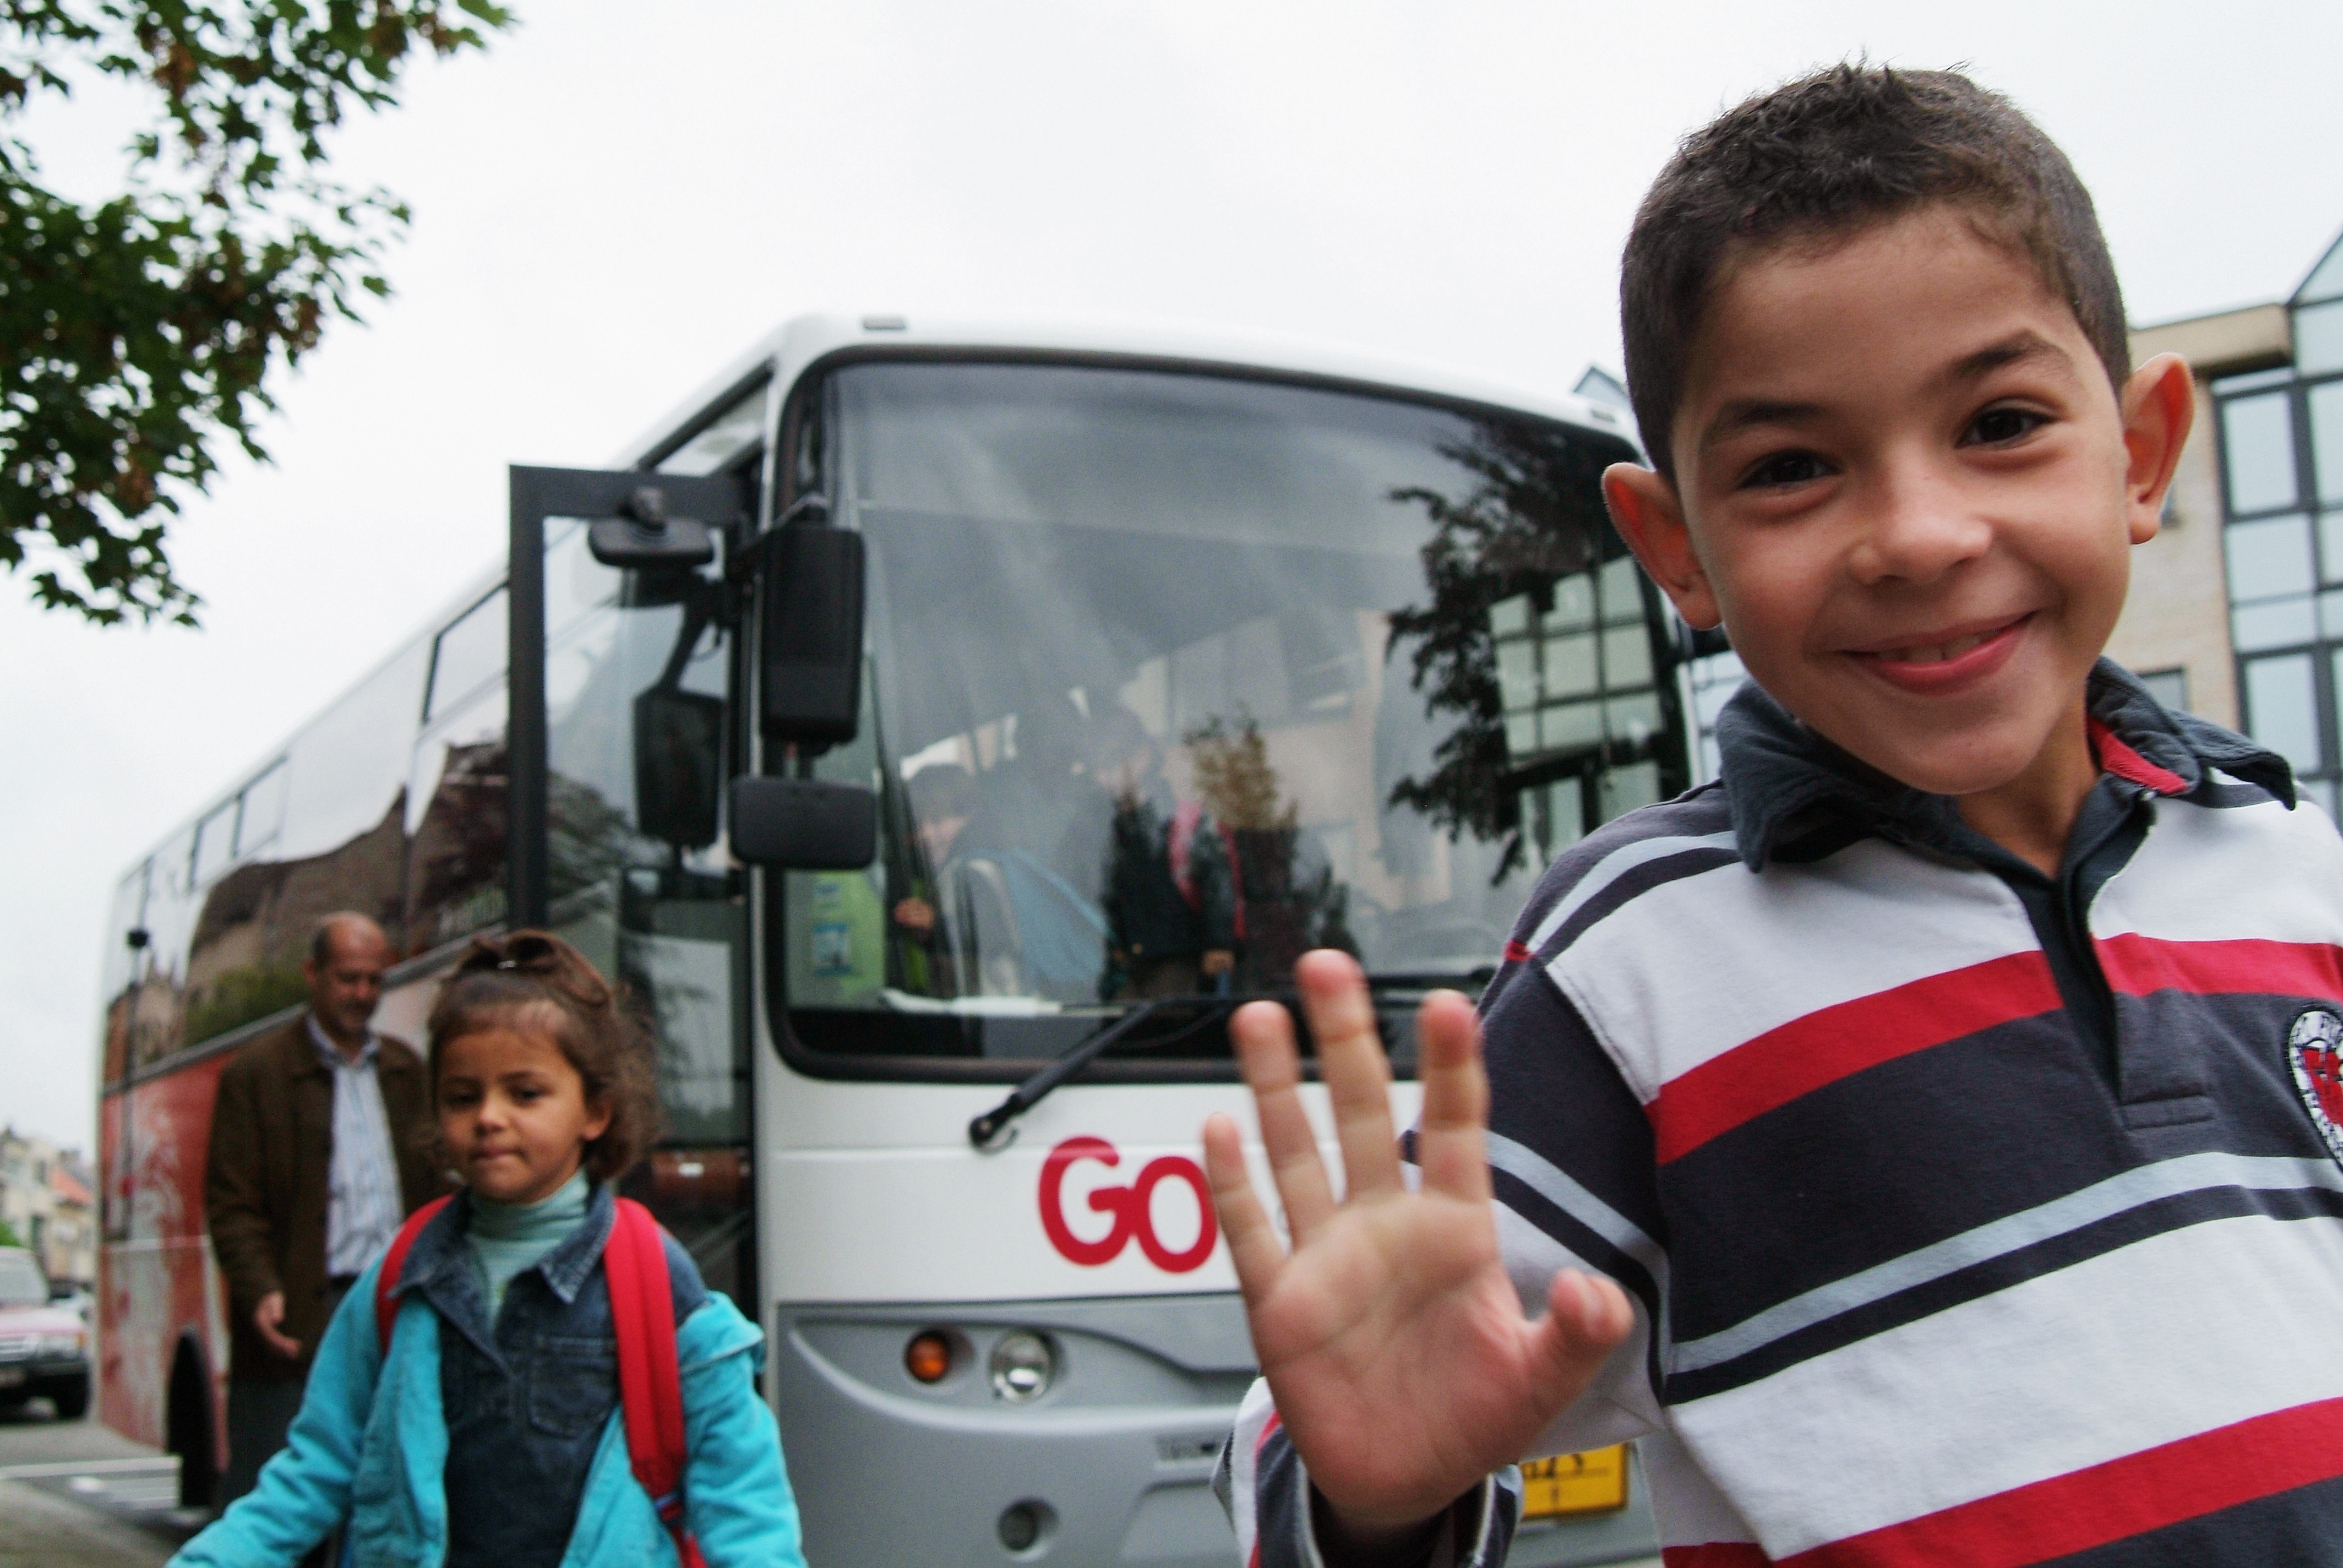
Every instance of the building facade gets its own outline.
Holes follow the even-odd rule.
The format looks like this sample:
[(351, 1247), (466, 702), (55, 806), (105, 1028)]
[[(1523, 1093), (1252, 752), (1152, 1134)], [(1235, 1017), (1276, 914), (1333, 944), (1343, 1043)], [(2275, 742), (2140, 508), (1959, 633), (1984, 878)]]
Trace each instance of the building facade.
[(13, 1128), (0, 1131), (0, 1218), (18, 1243), (35, 1251), (53, 1283), (93, 1284), (96, 1275), (96, 1221), (93, 1178), (75, 1151), (62, 1150), (47, 1139), (18, 1133)]
[(2239, 728), (2292, 761), (2308, 794), (2333, 815), (2343, 769), (2343, 237), (2338, 237), (2288, 302), (2268, 307), (2275, 351), (2264, 366), (2237, 366), (2209, 379), (2210, 430), (2216, 440), (2225, 585), (2234, 654)]
[(2144, 678), (2163, 701), (2233, 729), (2240, 724), (2225, 562), (2219, 447), (2212, 387), (2224, 378), (2284, 365), (2288, 350), (2285, 311), (2281, 306), (2265, 305), (2134, 330), (2130, 338), (2135, 367), (2161, 353), (2177, 353), (2188, 362), (2195, 378), (2196, 417), (2174, 475), (2158, 536), (2132, 552), (2132, 582), (2125, 610), (2108, 644), (2109, 656)]

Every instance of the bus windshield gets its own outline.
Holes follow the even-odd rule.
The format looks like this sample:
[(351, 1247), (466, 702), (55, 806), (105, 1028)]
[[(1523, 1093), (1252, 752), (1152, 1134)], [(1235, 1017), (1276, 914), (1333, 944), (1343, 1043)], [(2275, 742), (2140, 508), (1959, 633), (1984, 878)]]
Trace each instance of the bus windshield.
[(1321, 945), (1352, 951), (1389, 995), (1486, 977), (1544, 861), (1598, 821), (1684, 787), (1670, 623), (1602, 514), (1600, 470), (1634, 454), (1624, 440), (1530, 417), (1234, 377), (1100, 367), (877, 361), (836, 369), (819, 392), (820, 471), (838, 525), (860, 530), (869, 558), (866, 714), (858, 740), (820, 759), (820, 776), (875, 784), (881, 795), (881, 855), (869, 872), (790, 875), (779, 926), (792, 1047), (817, 1055), (1050, 1059), (1140, 1003), (1159, 1003), (1117, 1051), (1162, 1062), (1227, 1056), (1220, 999), (1278, 992), (1300, 953)]

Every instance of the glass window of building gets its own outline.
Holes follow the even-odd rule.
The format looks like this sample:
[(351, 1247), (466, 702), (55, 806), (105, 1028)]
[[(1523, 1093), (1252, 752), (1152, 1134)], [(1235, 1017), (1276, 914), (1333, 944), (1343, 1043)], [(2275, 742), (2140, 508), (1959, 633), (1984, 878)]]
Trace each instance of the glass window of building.
[(2256, 739), (2289, 759), (2307, 795), (2333, 813), (2343, 747), (2343, 239), (2338, 239), (2288, 304), (2295, 353), (2291, 368), (2229, 377), (2214, 385), (2225, 508), (2225, 557), (2245, 728)]
[(2172, 668), (2164, 669), (2139, 672), (2139, 679), (2153, 697), (2164, 707), (2179, 711), (2188, 711), (2188, 694), (2187, 674), (2185, 668)]

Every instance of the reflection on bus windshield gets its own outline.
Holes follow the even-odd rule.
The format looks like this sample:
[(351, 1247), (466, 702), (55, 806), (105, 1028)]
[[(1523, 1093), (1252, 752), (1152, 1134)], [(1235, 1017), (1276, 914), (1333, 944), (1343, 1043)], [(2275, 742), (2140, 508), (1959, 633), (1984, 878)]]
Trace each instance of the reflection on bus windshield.
[[(1659, 763), (1667, 642), (1650, 596), (1603, 519), (1596, 478), (1624, 444), (1563, 427), (1273, 384), (1137, 371), (872, 364), (839, 372), (829, 389), (830, 482), (841, 521), (864, 532), (870, 562), (869, 712), (857, 742), (821, 759), (821, 773), (880, 785), (883, 851), (870, 871), (792, 877), (782, 939), (795, 1034), (814, 1050), (1050, 1057), (1131, 1000), (1274, 991), (1310, 947), (1343, 948), (1375, 974), (1418, 983), (1463, 981), (1493, 965), (1537, 869), (1594, 823), (1682, 784)], [(1190, 1034), (1192, 1050), (1222, 1050), (1214, 1032)]]

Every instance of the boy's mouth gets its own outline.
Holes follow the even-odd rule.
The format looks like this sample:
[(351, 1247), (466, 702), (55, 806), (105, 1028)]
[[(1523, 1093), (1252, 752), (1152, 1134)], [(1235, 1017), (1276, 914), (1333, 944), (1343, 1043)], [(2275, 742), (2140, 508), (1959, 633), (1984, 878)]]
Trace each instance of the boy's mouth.
[(1998, 668), (2016, 647), (2017, 634), (2031, 618), (2031, 613), (1996, 624), (1951, 631), (1929, 641), (1900, 643), (1895, 646), (1850, 650), (1853, 656), (1883, 678), (1907, 690), (1933, 692), (1965, 684)]

